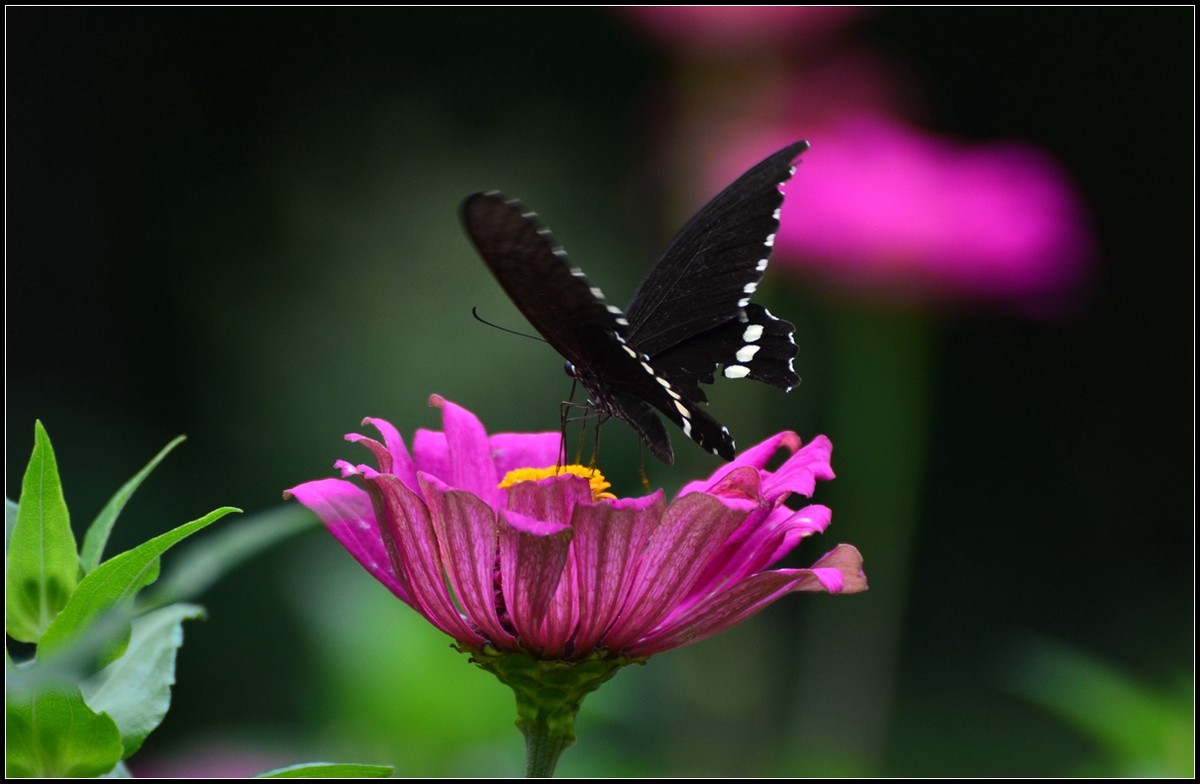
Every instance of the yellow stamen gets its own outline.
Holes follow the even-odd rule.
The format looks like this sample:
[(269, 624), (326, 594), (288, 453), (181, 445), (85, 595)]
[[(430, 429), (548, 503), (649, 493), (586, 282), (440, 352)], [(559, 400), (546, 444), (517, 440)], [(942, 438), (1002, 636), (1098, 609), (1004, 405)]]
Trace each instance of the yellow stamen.
[(612, 486), (605, 479), (598, 469), (586, 467), (581, 465), (565, 465), (539, 469), (535, 468), (522, 468), (509, 471), (500, 483), (498, 487), (502, 489), (510, 487), (518, 482), (535, 481), (558, 475), (571, 474), (588, 480), (595, 500), (607, 499), (614, 500), (616, 496), (605, 491)]

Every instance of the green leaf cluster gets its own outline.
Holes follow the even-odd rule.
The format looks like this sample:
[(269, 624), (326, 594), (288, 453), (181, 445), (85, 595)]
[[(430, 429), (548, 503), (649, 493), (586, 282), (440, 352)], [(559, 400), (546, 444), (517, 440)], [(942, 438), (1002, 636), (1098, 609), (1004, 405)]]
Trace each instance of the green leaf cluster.
[[(204, 608), (179, 600), (199, 593), (233, 565), (314, 523), (313, 517), (297, 510), (267, 514), (207, 540), (161, 585), (143, 594), (159, 577), (161, 556), (178, 543), (238, 509), (224, 506), (104, 561), (104, 549), (117, 518), (139, 485), (184, 438), (174, 439), (112, 497), (86, 530), (82, 547), (77, 550), (53, 449), (41, 422), (37, 422), (32, 455), (23, 480), (19, 504), (5, 499), (5, 630), (20, 652), (15, 658), (6, 643), (6, 775), (12, 777), (128, 777), (123, 761), (137, 751), (165, 716), (170, 704), (176, 653), (183, 641), (182, 622), (204, 617)], [(266, 772), (264, 778), (388, 777), (392, 767), (341, 763), (308, 763)]]
[(15, 657), (6, 645), (6, 775), (27, 777), (96, 776), (117, 770), (122, 760), (135, 752), (166, 715), (174, 676), (175, 654), (182, 642), (182, 622), (203, 616), (200, 606), (181, 603), (150, 609), (137, 603), (138, 593), (158, 578), (160, 557), (174, 545), (237, 509), (225, 506), (104, 561), (104, 549), (118, 515), (141, 483), (182, 438), (172, 441), (112, 497), (86, 531), (82, 548), (77, 550), (53, 449), (43, 426), (37, 422), (31, 459), (24, 475), (19, 503), (5, 500), (5, 621), (7, 636), (33, 653)]

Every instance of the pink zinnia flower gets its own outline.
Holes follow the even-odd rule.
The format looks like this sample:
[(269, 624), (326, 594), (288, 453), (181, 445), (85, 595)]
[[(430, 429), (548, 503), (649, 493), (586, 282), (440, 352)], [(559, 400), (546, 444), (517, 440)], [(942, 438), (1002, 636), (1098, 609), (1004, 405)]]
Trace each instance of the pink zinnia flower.
[[(807, 569), (769, 569), (804, 538), (827, 528), (831, 510), (815, 503), (795, 511), (783, 503), (793, 494), (810, 497), (818, 480), (832, 479), (830, 442), (822, 435), (803, 447), (795, 433), (783, 432), (750, 449), (706, 479), (689, 483), (669, 505), (660, 490), (646, 497), (621, 499), (611, 496), (599, 472), (574, 465), (555, 475), (559, 433), (488, 435), (475, 415), (435, 395), (430, 402), (443, 410), (444, 432), (417, 431), (411, 454), (395, 427), (380, 419), (365, 420), (381, 433), (383, 442), (354, 433), (346, 437), (371, 451), (378, 467), (337, 461), (343, 477), (356, 477), (361, 483), (332, 478), (303, 483), (286, 492), (317, 513), (329, 530), (372, 575), (517, 692), (519, 724), (529, 739), (549, 732), (558, 744), (548, 766), (573, 739), (573, 718), (584, 695), (612, 676), (622, 665), (704, 639), (746, 619), (785, 594), (796, 591), (852, 593), (867, 589), (857, 549), (841, 544)], [(764, 468), (780, 449), (790, 453), (776, 470)], [(547, 770), (531, 753), (531, 772)], [(546, 693), (560, 695), (547, 705)]]
[[(804, 538), (827, 528), (831, 510), (816, 503), (794, 511), (783, 503), (792, 494), (811, 496), (817, 480), (832, 480), (830, 441), (821, 435), (803, 448), (795, 433), (785, 432), (747, 450), (708, 479), (687, 484), (669, 505), (660, 491), (642, 498), (618, 499), (594, 491), (588, 479), (570, 473), (500, 487), (506, 473), (531, 466), (554, 466), (559, 446), (559, 433), (487, 435), (480, 421), (468, 411), (435, 395), (430, 403), (443, 409), (445, 433), (417, 430), (411, 454), (394, 426), (380, 419), (364, 420), (382, 433), (382, 442), (354, 433), (346, 438), (371, 450), (379, 468), (337, 461), (343, 477), (360, 477), (362, 485), (334, 477), (305, 483), (286, 491), (313, 511), (368, 572), (464, 648), (527, 652), (540, 659), (580, 659), (598, 650), (614, 656), (644, 657), (701, 640), (743, 620), (790, 591), (858, 592), (866, 588), (857, 549), (841, 544), (809, 569), (768, 569)], [(776, 471), (763, 468), (781, 448), (792, 453)]]

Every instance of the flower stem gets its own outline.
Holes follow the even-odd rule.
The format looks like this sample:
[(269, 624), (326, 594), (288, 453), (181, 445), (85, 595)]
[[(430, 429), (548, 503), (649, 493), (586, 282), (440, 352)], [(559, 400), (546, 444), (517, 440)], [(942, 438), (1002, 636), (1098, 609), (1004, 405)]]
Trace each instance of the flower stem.
[[(555, 727), (556, 722), (546, 721), (523, 722), (518, 719), (518, 725), (525, 735), (526, 745), (526, 777), (552, 777), (559, 757), (574, 741), (573, 726), (564, 733), (561, 727)], [(570, 723), (573, 725), (573, 714)]]
[(603, 652), (595, 652), (586, 658), (574, 661), (540, 660), (522, 652), (503, 652), (487, 646), (479, 650), (463, 650), (470, 654), (472, 662), (493, 674), (515, 692), (517, 713), (516, 724), (526, 738), (526, 777), (549, 777), (553, 775), (559, 756), (575, 742), (575, 718), (585, 696), (615, 675), (620, 668), (632, 663), (644, 663), (645, 659), (637, 659), (626, 656), (606, 658)]

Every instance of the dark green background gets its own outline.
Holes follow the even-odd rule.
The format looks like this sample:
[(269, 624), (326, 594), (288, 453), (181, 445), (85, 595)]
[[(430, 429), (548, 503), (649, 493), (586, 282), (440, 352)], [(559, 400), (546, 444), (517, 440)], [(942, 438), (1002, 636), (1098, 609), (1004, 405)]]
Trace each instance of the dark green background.
[[(474, 409), (493, 430), (552, 430), (568, 384), (549, 349), (484, 328), (469, 316), (472, 305), (497, 322), (523, 326), (457, 228), (456, 205), (469, 192), (498, 186), (536, 205), (581, 265), (623, 302), (677, 220), (656, 198), (652, 144), (671, 114), (671, 56), (608, 10), (426, 10), (48, 9), (7, 9), (6, 492), (16, 494), (37, 416), (50, 430), (78, 531), (115, 488), (176, 433), (190, 436), (127, 508), (113, 542), (125, 547), (226, 503), (257, 513), (279, 505), (282, 488), (329, 474), (335, 457), (362, 458), (339, 438), (366, 415), (389, 418), (406, 434), (438, 423), (424, 399), (435, 391)], [(813, 775), (836, 770), (891, 775), (1057, 775), (1131, 772), (1078, 728), (1013, 694), (1011, 647), (1023, 639), (1054, 640), (1107, 664), (1150, 690), (1173, 690), (1190, 674), (1194, 641), (1194, 9), (905, 10), (864, 17), (843, 34), (901, 59), (921, 80), (929, 129), (969, 139), (1024, 138), (1053, 152), (1073, 176), (1090, 211), (1099, 253), (1083, 306), (1062, 321), (1031, 321), (967, 307), (923, 318), (827, 299), (782, 276), (771, 278), (771, 305), (800, 326), (802, 386), (783, 403), (763, 392), (718, 389), (714, 410), (746, 444), (786, 426), (808, 435), (830, 430), (840, 352), (856, 350), (841, 324), (918, 329), (928, 342), (925, 469), (908, 586), (879, 584), (855, 599), (788, 598), (737, 631), (622, 674), (584, 707), (580, 746), (564, 757), (564, 772), (666, 775)], [(241, 568), (204, 598), (210, 619), (188, 626), (172, 714), (135, 760), (165, 761), (220, 738), (265, 753), (266, 764), (322, 758), (394, 763), (402, 775), (516, 773), (520, 748), (504, 690), (424, 631), (325, 536), (314, 531)], [(893, 687), (880, 736), (814, 750), (794, 654), (820, 601), (849, 616), (885, 592), (904, 611), (900, 644), (869, 677)], [(809, 559), (839, 540), (860, 544), (870, 566), (910, 556), (871, 548), (873, 521), (837, 515)], [(668, 489), (715, 466), (677, 435), (678, 466), (649, 468)], [(606, 441), (625, 494), (637, 492), (633, 444), (614, 429)], [(364, 655), (362, 646), (395, 635), (384, 656)], [(779, 413), (767, 423), (745, 410), (766, 403)]]

